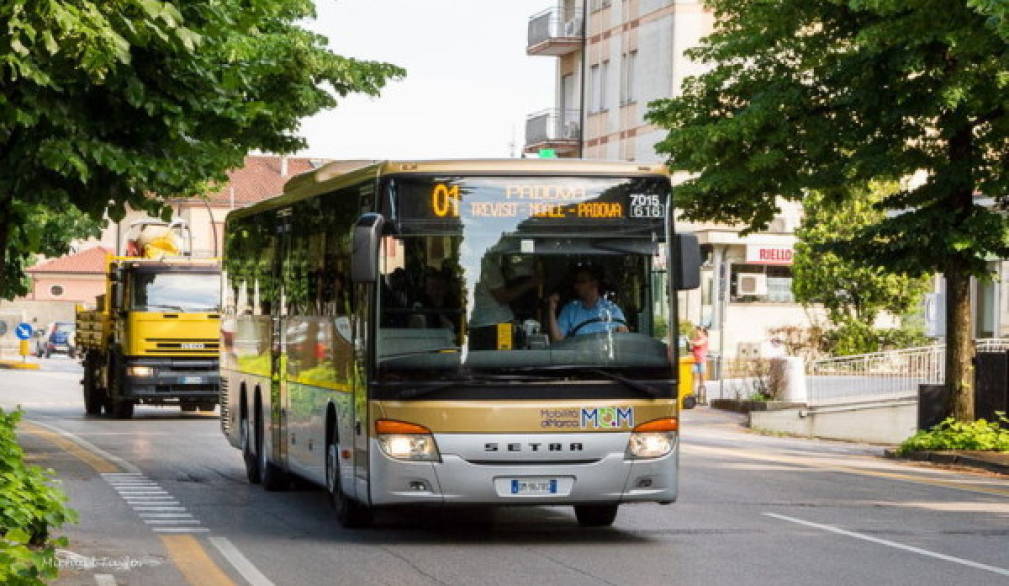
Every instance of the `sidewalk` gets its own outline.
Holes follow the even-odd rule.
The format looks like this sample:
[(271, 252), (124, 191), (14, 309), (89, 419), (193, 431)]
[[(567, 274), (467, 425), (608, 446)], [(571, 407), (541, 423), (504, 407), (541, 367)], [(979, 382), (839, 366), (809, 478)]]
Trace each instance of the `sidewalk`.
[(981, 469), (1002, 474), (1009, 475), (1009, 453), (986, 451), (925, 451), (913, 452), (905, 457), (897, 456), (895, 450), (888, 449), (884, 452), (888, 458), (931, 462), (939, 464), (948, 464)]

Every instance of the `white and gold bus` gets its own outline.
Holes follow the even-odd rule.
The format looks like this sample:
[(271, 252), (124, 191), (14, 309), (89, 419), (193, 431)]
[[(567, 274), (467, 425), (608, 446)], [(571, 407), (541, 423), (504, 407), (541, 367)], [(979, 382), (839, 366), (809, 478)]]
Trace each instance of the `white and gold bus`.
[(375, 508), (404, 505), (572, 505), (582, 525), (611, 525), (621, 503), (672, 502), (677, 498), (678, 426), (675, 290), (697, 287), (700, 254), (695, 237), (672, 233), (670, 176), (662, 165), (555, 160), (382, 162), (347, 172), (342, 164), (331, 164), (291, 179), (280, 196), (229, 214), (226, 224), (221, 361), (222, 429), (233, 446), (242, 450), (249, 481), (278, 491), (292, 473), (326, 487), (341, 523), (349, 527), (368, 523)]

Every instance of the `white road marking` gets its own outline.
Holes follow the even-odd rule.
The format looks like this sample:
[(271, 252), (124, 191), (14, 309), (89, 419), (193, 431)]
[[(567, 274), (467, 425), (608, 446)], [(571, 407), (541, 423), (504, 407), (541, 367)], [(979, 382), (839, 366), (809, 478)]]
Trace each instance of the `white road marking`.
[[(112, 462), (128, 473), (141, 474), (140, 470), (136, 466), (117, 456), (111, 454), (103, 450), (81, 438), (73, 434), (54, 426), (52, 426), (38, 420), (28, 420), (32, 423), (38, 425), (58, 434), (88, 450)], [(108, 476), (109, 472), (103, 475), (103, 477)]]
[(207, 538), (251, 586), (273, 586), (273, 583), (254, 566), (227, 538), (214, 536)]
[(1005, 576), (1009, 576), (1009, 570), (935, 552), (851, 531), (844, 530), (833, 526), (816, 523), (773, 513), (765, 512), (763, 515), (785, 521), (819, 529), (830, 532), (914, 553), (986, 571)]
[[(192, 517), (178, 501), (156, 483), (149, 479), (133, 464), (109, 453), (67, 431), (35, 420), (30, 421), (64, 437), (85, 449), (119, 466), (125, 472), (101, 473), (102, 478), (119, 493), (120, 497), (131, 506), (154, 533), (179, 534), (209, 533), (210, 529), (201, 525), (201, 521)], [(226, 538), (211, 538), (213, 544), (241, 575), (253, 586), (274, 586)], [(108, 574), (95, 574), (97, 586), (115, 586), (115, 578)], [(176, 512), (171, 514), (141, 513), (140, 510), (171, 510)], [(154, 514), (159, 518), (151, 518)]]
[(207, 527), (173, 527), (163, 526), (161, 527), (152, 527), (152, 531), (159, 533), (206, 533), (210, 531)]
[(186, 511), (185, 507), (179, 506), (135, 506), (131, 508), (135, 511)]

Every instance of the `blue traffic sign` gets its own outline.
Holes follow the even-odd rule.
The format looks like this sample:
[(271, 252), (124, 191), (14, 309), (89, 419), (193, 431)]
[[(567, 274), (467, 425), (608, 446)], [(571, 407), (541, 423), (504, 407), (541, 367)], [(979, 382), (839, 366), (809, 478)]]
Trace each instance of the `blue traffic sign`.
[(33, 330), (31, 325), (27, 323), (22, 322), (17, 325), (15, 329), (15, 334), (18, 339), (23, 340), (27, 340), (31, 338)]

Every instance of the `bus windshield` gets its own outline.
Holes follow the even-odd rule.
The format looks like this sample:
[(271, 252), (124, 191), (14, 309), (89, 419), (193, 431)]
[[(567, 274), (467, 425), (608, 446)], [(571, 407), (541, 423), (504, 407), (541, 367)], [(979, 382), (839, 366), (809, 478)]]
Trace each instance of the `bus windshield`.
[(394, 220), (395, 234), (384, 237), (380, 256), (379, 321), (377, 340), (377, 374), (380, 381), (449, 380), (485, 375), (529, 376), (538, 379), (621, 376), (662, 379), (670, 378), (670, 354), (667, 349), (669, 297), (666, 276), (666, 206), (671, 185), (666, 177), (469, 177), (405, 176), (391, 181), (386, 216)]
[(137, 272), (133, 278), (133, 309), (139, 311), (166, 312), (219, 312), (220, 302), (220, 276), (215, 273), (171, 272)]

